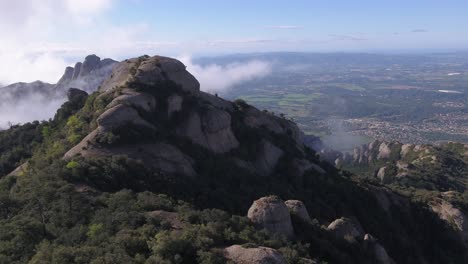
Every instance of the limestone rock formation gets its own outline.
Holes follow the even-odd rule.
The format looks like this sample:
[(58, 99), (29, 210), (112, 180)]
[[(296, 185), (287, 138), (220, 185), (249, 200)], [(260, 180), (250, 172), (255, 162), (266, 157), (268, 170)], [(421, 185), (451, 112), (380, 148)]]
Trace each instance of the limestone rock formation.
[(334, 233), (337, 237), (345, 238), (347, 237), (351, 237), (355, 239), (359, 238), (363, 238), (364, 234), (364, 233), (360, 224), (348, 218), (346, 218), (342, 217), (342, 218), (337, 219), (328, 225), (327, 229)]
[(305, 206), (302, 201), (296, 200), (286, 200), (285, 203), (291, 215), (295, 215), (296, 216), (300, 219), (306, 222), (312, 221)]
[(265, 247), (249, 248), (245, 248), (239, 245), (234, 245), (229, 247), (224, 250), (225, 257), (229, 260), (233, 261), (236, 264), (286, 264), (286, 261), (282, 255), (277, 251), (271, 248)]
[(289, 238), (293, 238), (294, 233), (291, 220), (290, 215), (288, 208), (285, 204), (280, 198), (273, 196), (263, 197), (253, 202), (253, 203), (249, 210), (247, 216), (254, 224), (260, 228), (263, 228), (270, 232), (275, 233), (281, 234)]

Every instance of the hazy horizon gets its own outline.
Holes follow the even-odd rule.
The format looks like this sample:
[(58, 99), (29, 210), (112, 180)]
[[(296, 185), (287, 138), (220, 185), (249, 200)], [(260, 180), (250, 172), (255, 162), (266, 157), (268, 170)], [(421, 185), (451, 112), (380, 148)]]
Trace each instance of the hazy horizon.
[(187, 56), (207, 56), (240, 53), (283, 51), (316, 52), (424, 53), (433, 52), (466, 51), (468, 46), (468, 33), (459, 25), (468, 24), (468, 3), (464, 1), (377, 1), (364, 0), (359, 2), (339, 0), (320, 2), (300, 0), (287, 2), (254, 1), (218, 1), (210, 0), (191, 2), (179, 1), (119, 0), (43, 0), (0, 1), (0, 59), (4, 62), (0, 68), (0, 83), (6, 84), (20, 81), (27, 82), (38, 80), (53, 82), (59, 78), (64, 68), (91, 53), (120, 60), (145, 54), (158, 54), (176, 57)]

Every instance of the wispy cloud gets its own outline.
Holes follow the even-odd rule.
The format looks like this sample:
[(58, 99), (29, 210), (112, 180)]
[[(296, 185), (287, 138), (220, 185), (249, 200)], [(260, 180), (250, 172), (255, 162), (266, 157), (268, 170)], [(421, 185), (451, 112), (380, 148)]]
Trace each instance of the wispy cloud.
[(194, 64), (189, 56), (184, 56), (179, 58), (187, 67), (187, 70), (193, 74), (199, 81), (203, 91), (214, 93), (217, 92), (225, 92), (234, 86), (244, 82), (269, 75), (272, 71), (272, 67), (271, 63), (264, 61), (254, 60), (243, 63), (234, 63), (223, 66), (222, 65), (212, 64), (204, 66)]
[(363, 41), (367, 40), (366, 38), (350, 35), (331, 34), (330, 34), (329, 33), (329, 37), (331, 37), (335, 39), (333, 40), (348, 41)]
[(424, 29), (415, 29), (410, 32), (415, 33), (425, 33), (429, 31), (425, 29)]
[(267, 26), (263, 28), (272, 29), (287, 30), (291, 30), (304, 29), (304, 26), (296, 25), (278, 25), (274, 26)]

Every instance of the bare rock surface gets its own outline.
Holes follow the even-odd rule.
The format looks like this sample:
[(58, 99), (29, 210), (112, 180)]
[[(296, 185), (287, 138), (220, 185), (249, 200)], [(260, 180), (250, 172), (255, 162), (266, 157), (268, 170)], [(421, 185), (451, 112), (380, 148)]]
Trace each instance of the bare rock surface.
[(303, 202), (298, 200), (286, 200), (285, 203), (291, 215), (294, 215), (306, 222), (312, 221), (305, 206)]
[(248, 211), (247, 217), (257, 226), (266, 230), (272, 233), (276, 233), (281, 234), (291, 239), (294, 235), (294, 232), (291, 221), (290, 214), (288, 208), (282, 200), (277, 197), (273, 196), (269, 196), (267, 197), (263, 197), (255, 201), (254, 201), (252, 205)]
[(210, 109), (201, 114), (195, 112), (191, 113), (178, 130), (178, 134), (188, 138), (193, 142), (202, 146), (216, 153), (225, 153), (239, 146), (239, 143), (231, 129), (231, 116), (225, 111), (214, 108), (210, 108)]
[(131, 125), (144, 127), (156, 130), (154, 126), (142, 118), (140, 116), (137, 111), (133, 108), (122, 104), (118, 104), (104, 112), (97, 120), (98, 125), (104, 128), (108, 131), (111, 131), (116, 128), (131, 124)]
[(156, 108), (156, 101), (154, 97), (152, 95), (144, 93), (138, 92), (127, 92), (115, 98), (107, 107), (111, 108), (120, 104), (133, 107), (147, 112), (151, 112), (155, 110)]
[(327, 229), (334, 233), (336, 236), (344, 238), (347, 237), (351, 237), (355, 239), (359, 238), (363, 238), (364, 234), (364, 233), (361, 226), (356, 221), (350, 220), (352, 219), (342, 217), (342, 218), (337, 219), (328, 225)]
[(178, 112), (182, 110), (183, 97), (178, 95), (172, 95), (168, 97), (167, 102), (167, 113), (169, 118), (174, 114), (172, 113)]
[(246, 248), (239, 245), (234, 245), (229, 247), (224, 250), (225, 257), (230, 260), (237, 264), (285, 264), (287, 263), (283, 256), (277, 251), (271, 248), (266, 247)]
[(151, 85), (157, 84), (162, 81), (171, 81), (180, 86), (183, 90), (194, 94), (199, 92), (200, 88), (200, 84), (186, 69), (185, 65), (176, 59), (160, 56), (156, 56), (152, 57), (141, 57), (128, 60), (118, 63), (113, 70), (110, 78), (105, 81), (101, 87), (100, 91), (106, 92), (116, 88), (125, 86), (130, 82), (136, 82)]

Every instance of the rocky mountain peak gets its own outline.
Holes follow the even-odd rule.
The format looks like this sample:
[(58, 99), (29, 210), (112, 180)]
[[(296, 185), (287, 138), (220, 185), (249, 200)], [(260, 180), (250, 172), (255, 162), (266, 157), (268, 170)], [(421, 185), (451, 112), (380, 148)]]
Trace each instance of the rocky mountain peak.
[(148, 57), (150, 56), (142, 56), (142, 57), (126, 60), (116, 65), (116, 66), (112, 73), (110, 78), (105, 81), (101, 87), (100, 91), (104, 92), (109, 91), (118, 87), (124, 86), (130, 83), (139, 83), (149, 85), (154, 85), (163, 81), (172, 81), (181, 87), (185, 91), (196, 93), (200, 91), (200, 83), (186, 70), (186, 66), (176, 59), (160, 56)]
[(80, 62), (76, 63), (74, 67), (67, 67), (63, 75), (57, 83), (54, 90), (59, 93), (64, 93), (70, 88), (75, 87), (84, 90), (88, 92), (92, 92), (96, 90), (109, 75), (116, 61), (110, 59), (106, 59), (102, 60), (98, 56), (94, 55), (95, 54), (86, 56), (84, 62)]

